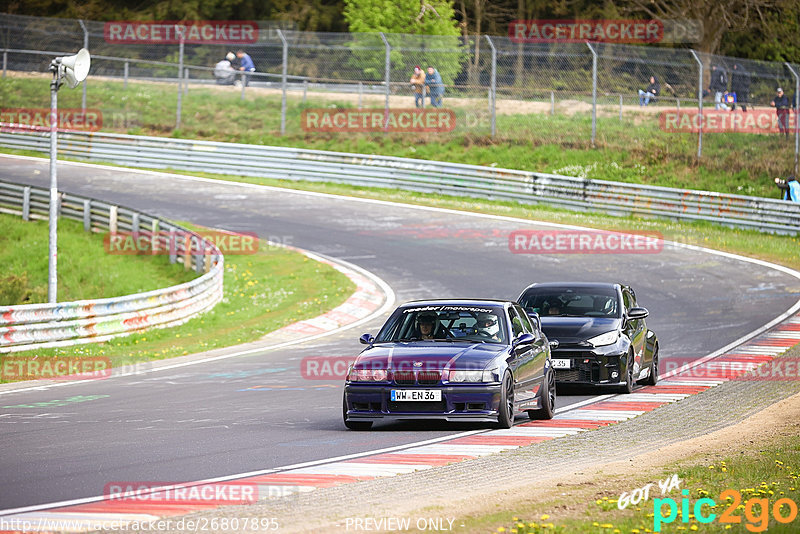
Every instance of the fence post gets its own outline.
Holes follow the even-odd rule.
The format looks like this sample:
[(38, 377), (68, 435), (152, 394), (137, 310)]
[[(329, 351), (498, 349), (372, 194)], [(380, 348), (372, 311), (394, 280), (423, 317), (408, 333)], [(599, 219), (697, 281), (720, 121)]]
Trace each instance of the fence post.
[(303, 80), (303, 92), (302, 103), (306, 105), (307, 96), (308, 84), (308, 80)]
[(281, 111), (281, 120), (280, 131), (281, 135), (285, 135), (287, 106), (287, 87), (288, 65), (288, 43), (281, 29), (276, 29), (277, 32), (282, 43), (282, 88)]
[(188, 90), (189, 80), (190, 71), (188, 67), (184, 69), (183, 88), (184, 94), (188, 94)]
[(495, 138), (496, 132), (496, 68), (497, 58), (496, 49), (490, 37), (487, 34), (485, 37), (491, 48), (492, 59), (491, 70), (490, 93), (490, 103), (489, 101), (491, 117), (491, 136)]
[(385, 124), (384, 129), (388, 131), (389, 119), (390, 82), (391, 47), (383, 32), (380, 32), (380, 36), (384, 43), (385, 47), (385, 120)]
[(128, 84), (129, 70), (129, 62), (125, 60), (124, 65), (124, 80), (123, 89), (127, 89)]
[(698, 81), (698, 145), (697, 158), (700, 159), (702, 155), (703, 122), (703, 66), (702, 62), (694, 50), (690, 48), (690, 52), (694, 58), (698, 65), (699, 72)]
[(183, 32), (176, 24), (175, 30), (180, 33), (179, 50), (178, 82), (178, 94), (176, 116), (176, 129), (179, 129), (181, 124), (182, 96), (182, 92), (181, 81), (183, 69), (184, 43), (184, 37)]
[(597, 54), (595, 50), (587, 40), (586, 43), (592, 54), (592, 124), (591, 143), (593, 147), (595, 146), (596, 132), (596, 118), (597, 96)]
[(30, 201), (31, 187), (26, 185), (23, 190), (23, 198), (22, 213), (22, 217), (24, 221), (29, 221), (30, 209)]
[(4, 78), (6, 77), (7, 65), (7, 60), (8, 52), (4, 50), (3, 55), (3, 68), (2, 77)]
[(797, 103), (800, 102), (800, 79), (796, 70), (786, 61), (786, 66), (795, 78), (795, 100), (794, 104), (795, 114), (795, 149), (794, 172), (794, 176), (798, 177), (798, 165), (799, 163), (798, 158), (800, 151), (800, 104)]
[(554, 115), (555, 111), (555, 106), (554, 91), (551, 90), (551, 110), (550, 114), (553, 115)]
[(83, 199), (83, 221), (84, 231), (88, 232), (91, 231), (91, 199)]
[[(89, 37), (88, 32), (83, 20), (79, 19), (78, 21), (82, 29), (84, 37), (83, 44), (83, 48), (89, 50)], [(82, 109), (85, 113), (86, 108), (87, 92), (87, 79), (82, 80)]]
[(623, 97), (620, 93), (619, 98), (619, 119), (621, 123), (623, 119)]
[(358, 83), (358, 108), (361, 109), (362, 107), (363, 85), (363, 84), (360, 80)]

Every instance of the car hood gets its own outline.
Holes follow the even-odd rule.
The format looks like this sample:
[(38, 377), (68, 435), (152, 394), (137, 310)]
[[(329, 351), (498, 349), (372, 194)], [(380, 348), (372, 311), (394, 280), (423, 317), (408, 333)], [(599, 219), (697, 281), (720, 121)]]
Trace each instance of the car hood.
[(449, 363), (451, 369), (483, 369), (489, 362), (509, 348), (505, 345), (484, 343), (470, 344), (459, 342), (412, 342), (408, 343), (395, 343), (379, 344), (364, 350), (355, 361), (355, 368), (390, 368), (394, 370), (410, 370), (414, 369), (431, 370), (441, 370)]
[(607, 332), (620, 329), (622, 320), (618, 318), (590, 317), (541, 317), (543, 331), (549, 340), (558, 340), (561, 345), (578, 343)]

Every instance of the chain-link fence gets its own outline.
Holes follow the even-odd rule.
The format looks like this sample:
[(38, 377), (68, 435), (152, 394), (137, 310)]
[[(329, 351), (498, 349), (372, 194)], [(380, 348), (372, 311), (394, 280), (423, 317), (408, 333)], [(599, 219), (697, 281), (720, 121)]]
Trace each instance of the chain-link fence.
[[(775, 173), (797, 171), (797, 155), (800, 150), (797, 115), (792, 109), (783, 113), (771, 106), (779, 86), (797, 110), (800, 65), (705, 55), (692, 50), (602, 43), (518, 43), (506, 36), (471, 37), (301, 32), (260, 21), (248, 39), (232, 39), (224, 32), (213, 39), (194, 39), (173, 23), (161, 23), (160, 35), (151, 27), (144, 40), (135, 23), (110, 27), (110, 23), (29, 17), (0, 14), (3, 78), (46, 78), (51, 59), (86, 47), (93, 53), (90, 77), (83, 85), (81, 108), (87, 108), (86, 91), (103, 84), (100, 103), (105, 129), (169, 133), (194, 120), (207, 120), (206, 130), (229, 135), (255, 129), (275, 135), (309, 135), (333, 132), (389, 132), (412, 135), (485, 136), (566, 147), (591, 147), (630, 150), (632, 131), (646, 138), (667, 133), (676, 137), (675, 145), (696, 148), (696, 157), (723, 159), (755, 149), (775, 152)], [(241, 124), (238, 132), (220, 131), (219, 119), (193, 108), (190, 116), (183, 112), (185, 93), (200, 87), (216, 87), (228, 97), (259, 102), (251, 111), (252, 119), (263, 114), (262, 122)], [(213, 69), (230, 52), (241, 48), (251, 56), (257, 69), (241, 84), (239, 75), (220, 81)], [(5, 91), (0, 108), (48, 107), (48, 95)], [(152, 100), (153, 113), (131, 96), (133, 83), (162, 88)], [(436, 68), (425, 84), (415, 86), (410, 82), (415, 66)], [(733, 142), (717, 132), (747, 133)], [(208, 95), (208, 107), (224, 96)], [(658, 95), (646, 94), (655, 83)], [(416, 89), (423, 91), (423, 98), (415, 98)], [(724, 89), (719, 82), (720, 72), (724, 74)], [(649, 150), (645, 138), (640, 150)]]

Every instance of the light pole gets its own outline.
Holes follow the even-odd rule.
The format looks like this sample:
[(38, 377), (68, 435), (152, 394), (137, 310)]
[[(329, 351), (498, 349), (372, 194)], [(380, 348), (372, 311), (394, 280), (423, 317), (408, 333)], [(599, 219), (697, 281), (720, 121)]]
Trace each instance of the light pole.
[(74, 88), (87, 77), (90, 66), (90, 56), (87, 49), (83, 48), (75, 55), (55, 58), (50, 65), (50, 71), (54, 74), (50, 85), (51, 93), (50, 133), (50, 189), (49, 212), (49, 252), (48, 275), (48, 303), (57, 303), (57, 225), (58, 207), (57, 172), (56, 168), (57, 156), (58, 115), (57, 108), (57, 92), (65, 80), (70, 88)]

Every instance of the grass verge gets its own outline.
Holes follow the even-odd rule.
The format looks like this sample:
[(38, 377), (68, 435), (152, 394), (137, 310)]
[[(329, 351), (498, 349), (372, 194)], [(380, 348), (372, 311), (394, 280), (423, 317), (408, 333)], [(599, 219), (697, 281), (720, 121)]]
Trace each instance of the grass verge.
[[(61, 302), (120, 296), (153, 290), (190, 281), (197, 275), (177, 265), (170, 264), (167, 256), (146, 257), (126, 256), (109, 254), (105, 251), (102, 237), (83, 231), (82, 223), (62, 218), (58, 223), (58, 297)], [(3, 273), (0, 277), (0, 306), (19, 304), (47, 303), (49, 233), (47, 221), (25, 221), (19, 216), (0, 214), (0, 263)]]
[[(622, 120), (602, 106), (597, 121), (597, 140), (591, 145), (591, 118), (588, 112), (562, 112), (498, 113), (496, 138), (491, 137), (483, 99), (448, 99), (445, 105), (455, 111), (457, 128), (449, 134), (392, 133), (352, 133), (342, 134), (306, 131), (301, 128), (301, 113), (308, 108), (356, 107), (353, 95), (310, 94), (304, 103), (298, 94), (289, 92), (286, 135), (280, 136), (280, 97), (277, 91), (250, 87), (244, 102), (235, 88), (194, 86), (183, 96), (181, 129), (175, 129), (177, 87), (164, 83), (130, 82), (126, 90), (121, 82), (94, 78), (88, 85), (87, 108), (102, 110), (104, 131), (400, 156), (544, 172), (609, 180), (778, 198), (778, 191), (771, 179), (788, 175), (793, 170), (793, 143), (777, 136), (736, 133), (712, 133), (704, 135), (702, 160), (696, 160), (697, 136), (692, 134), (662, 132), (656, 111), (628, 110)], [(14, 75), (0, 81), (0, 99), (7, 108), (48, 108), (48, 76)], [(80, 107), (81, 91), (66, 91), (60, 95), (60, 104), (63, 109)], [(411, 99), (397, 98), (392, 105), (407, 105)], [(370, 100), (366, 107), (377, 107)]]
[[(43, 349), (13, 353), (14, 357), (36, 356), (40, 358), (65, 357), (108, 357), (113, 367), (129, 364), (163, 359), (253, 341), (272, 331), (291, 323), (319, 315), (343, 303), (355, 289), (355, 285), (343, 274), (328, 265), (316, 262), (299, 253), (270, 245), (262, 241), (258, 253), (251, 255), (225, 255), (224, 299), (211, 310), (175, 328), (153, 329), (101, 343), (59, 348)], [(162, 259), (148, 257), (146, 261), (132, 262), (141, 259), (131, 256), (120, 256), (116, 258), (133, 265)], [(86, 248), (98, 247), (102, 254), (102, 239), (92, 235), (94, 243), (86, 242)], [(128, 267), (134, 277), (145, 271), (143, 267)], [(183, 275), (182, 269), (168, 265), (168, 258), (163, 258), (167, 265)], [(86, 277), (96, 276), (91, 269), (84, 273)], [(177, 282), (168, 281), (155, 287), (163, 287)]]
[[(750, 443), (728, 451), (721, 458), (710, 461), (702, 455), (665, 466), (661, 472), (652, 472), (634, 479), (627, 477), (604, 477), (604, 485), (626, 489), (622, 504), (626, 504), (635, 489), (651, 484), (648, 499), (621, 509), (617, 505), (622, 494), (588, 488), (579, 491), (569, 499), (556, 499), (534, 505), (518, 507), (514, 512), (504, 512), (461, 519), (467, 531), (524, 534), (548, 532), (558, 533), (639, 534), (659, 531), (665, 533), (694, 532), (747, 532), (796, 533), (798, 529), (797, 505), (800, 501), (800, 446), (795, 437), (783, 437), (753, 449)], [(670, 481), (673, 475), (679, 476), (680, 484), (662, 495), (658, 482)], [(671, 511), (675, 509), (675, 517), (668, 521)], [(687, 506), (684, 514), (684, 498)]]

